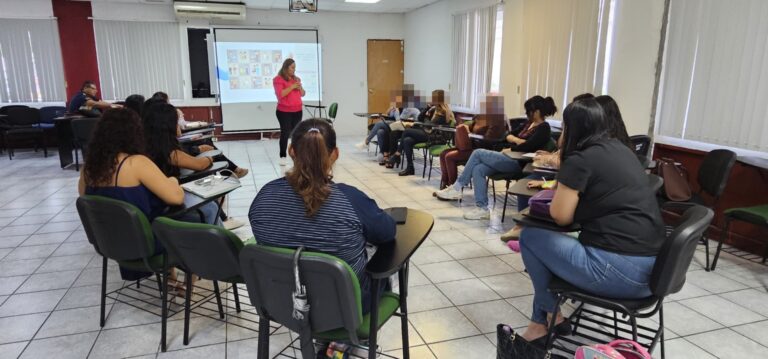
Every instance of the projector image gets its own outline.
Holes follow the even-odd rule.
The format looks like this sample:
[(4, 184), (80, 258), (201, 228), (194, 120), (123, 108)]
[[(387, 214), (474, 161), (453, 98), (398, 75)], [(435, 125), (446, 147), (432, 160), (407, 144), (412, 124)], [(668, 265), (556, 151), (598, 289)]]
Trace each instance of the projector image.
[(317, 0), (289, 0), (289, 12), (313, 13), (317, 12)]

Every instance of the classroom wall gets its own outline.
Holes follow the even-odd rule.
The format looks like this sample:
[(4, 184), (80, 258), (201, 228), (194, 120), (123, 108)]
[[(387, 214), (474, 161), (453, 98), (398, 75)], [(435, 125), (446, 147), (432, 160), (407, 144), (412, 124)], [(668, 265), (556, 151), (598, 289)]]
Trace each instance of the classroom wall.
[[(220, 25), (255, 26), (318, 27), (322, 47), (323, 103), (339, 102), (339, 108), (335, 127), (338, 135), (364, 135), (366, 131), (366, 123), (353, 115), (354, 112), (367, 112), (367, 39), (404, 39), (404, 17), (400, 14), (377, 14), (342, 12), (320, 12), (316, 14), (292, 14), (285, 10), (259, 10), (249, 9), (246, 21), (241, 23), (214, 22)], [(103, 19), (124, 20), (146, 19), (153, 21), (176, 20), (169, 6), (157, 5), (133, 4), (107, 4), (93, 3), (93, 13), (95, 18)], [(189, 21), (189, 25), (206, 25), (207, 21)], [(182, 41), (182, 51), (186, 51), (186, 29)], [(194, 104), (194, 101), (185, 101), (182, 105)]]
[(0, 0), (0, 18), (34, 18), (38, 19), (45, 18), (50, 18), (54, 16), (51, 0)]
[(92, 80), (100, 89), (100, 81), (94, 34), (93, 23), (89, 18), (92, 14), (90, 2), (80, 2), (61, 0), (52, 0), (54, 13), (57, 18), (61, 49), (65, 83), (65, 92), (68, 100), (81, 90), (82, 83), (87, 80)]

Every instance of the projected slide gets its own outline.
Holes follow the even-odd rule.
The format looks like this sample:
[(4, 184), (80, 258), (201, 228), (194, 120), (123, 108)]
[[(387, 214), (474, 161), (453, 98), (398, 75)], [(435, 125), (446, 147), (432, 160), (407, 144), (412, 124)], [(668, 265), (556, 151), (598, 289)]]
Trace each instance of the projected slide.
[(319, 72), (320, 67), (318, 54), (320, 45), (312, 43), (225, 42), (216, 42), (219, 85), (222, 104), (250, 102), (254, 103), (277, 102), (271, 81), (279, 71), (285, 58), (293, 58), (296, 62), (296, 75), (300, 78), (305, 91), (304, 102), (320, 100)]

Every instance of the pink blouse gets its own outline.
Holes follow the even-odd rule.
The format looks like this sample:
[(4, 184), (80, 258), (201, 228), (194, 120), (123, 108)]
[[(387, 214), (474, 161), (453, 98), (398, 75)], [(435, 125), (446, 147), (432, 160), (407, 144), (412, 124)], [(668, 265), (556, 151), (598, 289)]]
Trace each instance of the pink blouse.
[(283, 90), (297, 82), (295, 79), (287, 81), (279, 75), (273, 78), (273, 85), (278, 102), (277, 106), (277, 110), (284, 112), (298, 112), (302, 111), (302, 105), (301, 92), (299, 88), (297, 88), (291, 91), (285, 96), (281, 98), (281, 94)]

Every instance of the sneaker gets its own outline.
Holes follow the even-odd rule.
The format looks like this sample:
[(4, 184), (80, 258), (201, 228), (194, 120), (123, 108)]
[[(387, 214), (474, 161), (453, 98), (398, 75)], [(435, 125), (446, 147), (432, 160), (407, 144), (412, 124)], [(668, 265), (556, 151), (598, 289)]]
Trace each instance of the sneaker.
[(478, 207), (476, 207), (466, 212), (465, 212), (463, 217), (468, 220), (478, 220), (489, 219), (490, 217), (490, 211), (487, 209), (482, 208)]
[(279, 165), (282, 166), (287, 166), (289, 162), (287, 157), (281, 157), (279, 160)]
[(364, 142), (359, 143), (355, 144), (355, 147), (360, 150), (366, 150), (368, 149), (368, 145)]
[(507, 245), (509, 249), (516, 253), (518, 253), (522, 250), (520, 250), (519, 240), (511, 240), (507, 242)]
[(503, 234), (500, 238), (502, 242), (507, 242), (511, 240), (518, 240), (522, 229), (521, 227), (515, 226), (507, 232)]
[(233, 230), (241, 227), (245, 225), (245, 222), (236, 219), (231, 217), (229, 217), (226, 221), (222, 222), (225, 229), (229, 230)]
[(454, 186), (449, 186), (444, 189), (436, 192), (436, 196), (440, 199), (447, 200), (460, 200), (462, 196), (462, 193), (454, 188)]

